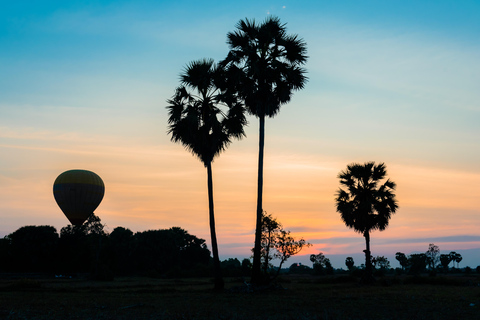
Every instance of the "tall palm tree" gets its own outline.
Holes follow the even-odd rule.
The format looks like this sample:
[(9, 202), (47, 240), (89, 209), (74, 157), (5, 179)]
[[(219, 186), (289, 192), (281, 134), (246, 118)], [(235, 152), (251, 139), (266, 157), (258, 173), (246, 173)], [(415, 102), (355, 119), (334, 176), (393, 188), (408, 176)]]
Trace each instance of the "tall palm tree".
[(381, 163), (377, 165), (373, 162), (368, 162), (362, 165), (355, 163), (348, 165), (346, 170), (339, 173), (340, 184), (346, 189), (338, 188), (336, 200), (336, 208), (347, 227), (351, 228), (364, 235), (366, 241), (365, 260), (366, 271), (364, 281), (368, 283), (373, 280), (371, 263), (370, 236), (371, 231), (377, 230), (384, 231), (388, 225), (391, 215), (395, 213), (398, 207), (394, 192), (396, 185), (394, 182), (388, 179), (382, 184), (380, 184), (387, 175), (385, 163)]
[(215, 289), (222, 290), (224, 285), (221, 273), (215, 227), (213, 193), (212, 160), (228, 147), (233, 138), (241, 139), (245, 135), (243, 127), (246, 123), (243, 106), (234, 95), (229, 94), (219, 89), (219, 84), (224, 78), (222, 68), (217, 66), (212, 59), (205, 59), (191, 62), (181, 74), (181, 85), (177, 88), (173, 97), (166, 102), (169, 115), (168, 122), (168, 132), (171, 136), (171, 141), (181, 143), (186, 149), (199, 158), (207, 169), (207, 180), (209, 207), (209, 219), (215, 278)]
[(263, 209), (262, 205), (263, 189), (263, 170), (265, 123), (265, 116), (273, 117), (279, 112), (280, 106), (290, 101), (293, 91), (302, 89), (307, 81), (306, 72), (301, 66), (307, 61), (306, 50), (306, 43), (296, 35), (287, 35), (285, 25), (276, 17), (269, 17), (263, 23), (258, 24), (253, 20), (240, 20), (236, 26), (237, 31), (227, 33), (227, 40), (230, 50), (225, 60), (220, 63), (228, 68), (229, 89), (235, 91), (243, 101), (249, 113), (259, 118), (259, 147), (257, 197), (256, 224), (254, 255), (252, 270), (252, 283), (261, 283), (261, 222)]

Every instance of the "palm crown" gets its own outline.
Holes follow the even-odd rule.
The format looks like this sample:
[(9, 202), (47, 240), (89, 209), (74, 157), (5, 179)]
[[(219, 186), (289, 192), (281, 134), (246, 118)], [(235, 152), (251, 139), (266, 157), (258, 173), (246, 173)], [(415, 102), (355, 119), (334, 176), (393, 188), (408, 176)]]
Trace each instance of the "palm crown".
[(219, 155), (231, 142), (231, 138), (241, 138), (244, 134), (243, 127), (246, 123), (243, 107), (234, 93), (219, 89), (224, 77), (224, 69), (215, 65), (212, 59), (206, 59), (190, 62), (181, 75), (181, 86), (177, 88), (173, 97), (167, 101), (169, 105), (167, 107), (169, 115), (168, 122), (168, 131), (173, 142), (179, 142), (202, 161), (207, 170), (207, 181), (209, 205), (209, 218), (215, 280), (215, 289), (222, 290), (224, 286), (221, 272), (215, 226), (214, 211), (212, 162), (215, 156)]
[(251, 114), (258, 116), (265, 116), (273, 117), (278, 113), (280, 105), (287, 103), (291, 97), (292, 91), (302, 89), (307, 79), (305, 75), (306, 71), (301, 66), (307, 61), (306, 50), (306, 43), (296, 35), (287, 35), (285, 24), (281, 24), (277, 17), (270, 17), (264, 23), (259, 25), (253, 20), (243, 19), (236, 25), (237, 31), (227, 33), (227, 43), (231, 49), (226, 59), (220, 63), (228, 67), (230, 83), (229, 87), (237, 91)]
[(227, 148), (233, 138), (240, 138), (245, 135), (243, 127), (246, 123), (243, 106), (235, 96), (219, 89), (221, 86), (223, 69), (219, 67), (210, 58), (191, 62), (181, 75), (181, 86), (177, 88), (173, 97), (167, 101), (169, 105), (167, 107), (169, 115), (168, 122), (168, 131), (173, 142), (179, 142), (188, 150), (198, 157), (206, 165), (212, 162), (215, 157)]
[(347, 166), (347, 170), (341, 172), (339, 175), (340, 183), (347, 188), (345, 189), (340, 188), (337, 193), (336, 204), (337, 202), (337, 211), (347, 226), (362, 234), (375, 230), (383, 230), (388, 226), (389, 220), (398, 207), (396, 198), (393, 192), (397, 185), (392, 181), (388, 179), (379, 186), (380, 181), (386, 177), (386, 166), (382, 163), (376, 166), (374, 162), (369, 162), (363, 165), (354, 163)]
[(241, 20), (236, 26), (236, 31), (227, 33), (227, 43), (230, 48), (228, 55), (220, 64), (225, 67), (227, 71), (224, 84), (225, 92), (234, 92), (244, 103), (249, 113), (259, 118), (259, 146), (257, 192), (257, 207), (255, 240), (252, 271), (252, 283), (260, 284), (261, 280), (260, 266), (261, 262), (261, 218), (263, 210), (263, 170), (265, 123), (265, 116), (272, 117), (278, 113), (281, 105), (289, 101), (294, 90), (302, 89), (306, 81), (305, 71), (301, 66), (307, 61), (306, 50), (306, 43), (295, 35), (287, 35), (285, 24), (281, 24), (279, 19), (275, 17), (269, 17), (261, 24), (256, 24), (254, 20)]

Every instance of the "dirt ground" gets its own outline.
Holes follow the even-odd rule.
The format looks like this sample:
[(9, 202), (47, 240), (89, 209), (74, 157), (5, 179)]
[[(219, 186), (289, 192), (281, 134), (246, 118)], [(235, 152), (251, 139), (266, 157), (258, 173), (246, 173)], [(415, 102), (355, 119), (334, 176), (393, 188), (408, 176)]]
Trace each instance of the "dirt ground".
[(374, 286), (361, 286), (356, 279), (340, 277), (284, 276), (278, 286), (250, 292), (240, 279), (226, 279), (226, 290), (220, 293), (212, 291), (213, 285), (211, 279), (155, 279), (135, 277), (120, 278), (107, 282), (88, 281), (85, 277), (59, 278), (35, 275), (3, 275), (0, 279), (0, 319), (263, 319), (376, 319), (480, 319), (480, 279), (476, 277), (438, 277), (407, 278), (388, 277), (378, 280)]

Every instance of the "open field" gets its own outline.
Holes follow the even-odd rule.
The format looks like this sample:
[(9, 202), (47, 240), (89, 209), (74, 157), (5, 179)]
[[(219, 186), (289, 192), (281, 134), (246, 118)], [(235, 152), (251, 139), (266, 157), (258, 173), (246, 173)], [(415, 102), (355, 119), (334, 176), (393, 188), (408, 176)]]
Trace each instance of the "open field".
[(469, 278), (462, 276), (410, 278), (388, 278), (379, 281), (373, 286), (362, 286), (354, 279), (347, 277), (333, 278), (305, 276), (284, 276), (280, 288), (251, 293), (244, 293), (241, 279), (226, 279), (226, 292), (216, 293), (211, 290), (213, 286), (210, 279), (181, 279), (118, 278), (110, 282), (95, 282), (82, 279), (58, 279), (41, 277), (31, 278), (12, 277), (0, 279), (0, 319), (326, 319), (480, 319), (480, 279), (475, 276)]

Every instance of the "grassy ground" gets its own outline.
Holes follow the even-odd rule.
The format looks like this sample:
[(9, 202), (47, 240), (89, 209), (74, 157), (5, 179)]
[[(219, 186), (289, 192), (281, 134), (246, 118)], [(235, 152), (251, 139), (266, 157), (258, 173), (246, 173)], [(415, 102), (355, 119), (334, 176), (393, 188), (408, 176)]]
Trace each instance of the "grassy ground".
[(209, 279), (186, 279), (180, 280), (137, 278), (120, 278), (110, 282), (95, 282), (82, 279), (21, 278), (11, 279), (0, 279), (0, 319), (263, 319), (406, 319), (480, 319), (480, 278), (455, 277), (393, 278), (380, 279), (375, 286), (361, 286), (355, 279), (300, 276), (284, 276), (279, 289), (250, 293), (243, 292), (242, 282), (235, 279), (226, 279), (226, 292), (216, 293), (210, 289), (214, 286)]

